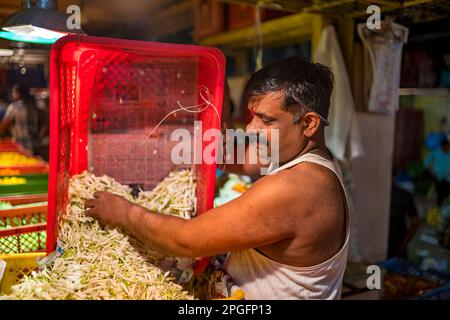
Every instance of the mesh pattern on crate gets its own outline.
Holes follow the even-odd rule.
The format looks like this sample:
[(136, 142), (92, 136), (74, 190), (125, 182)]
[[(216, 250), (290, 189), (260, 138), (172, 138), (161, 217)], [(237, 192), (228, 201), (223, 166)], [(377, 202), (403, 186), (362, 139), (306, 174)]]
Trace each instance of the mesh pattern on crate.
[[(170, 112), (178, 108), (178, 100), (185, 108), (197, 104), (197, 60), (182, 58), (158, 58), (120, 52), (97, 58), (97, 62), (93, 59), (87, 59), (92, 63), (97, 63), (97, 69), (90, 108), (89, 157), (89, 171), (99, 175), (107, 174), (124, 184), (139, 184), (145, 189), (151, 189), (172, 170), (188, 167), (187, 165), (174, 165), (171, 159), (171, 151), (177, 143), (170, 139), (173, 130), (182, 128), (192, 132), (196, 114), (180, 111), (169, 116), (153, 134), (149, 136), (153, 128)], [(83, 68), (91, 68), (88, 63), (83, 63)], [(81, 75), (85, 72), (80, 70)]]
[(23, 214), (12, 217), (0, 217), (0, 229), (4, 228), (21, 226), (42, 223), (46, 222), (46, 214), (44, 213), (37, 212), (35, 213), (27, 214)]
[(31, 252), (41, 251), (45, 250), (46, 246), (46, 231), (34, 231), (30, 232), (2, 237), (0, 239), (0, 254), (26, 253)]
[(22, 266), (13, 270), (9, 270), (15, 273), (15, 284), (19, 283), (25, 276), (29, 276), (33, 271), (38, 271), (39, 269), (39, 267), (32, 268), (30, 267)]

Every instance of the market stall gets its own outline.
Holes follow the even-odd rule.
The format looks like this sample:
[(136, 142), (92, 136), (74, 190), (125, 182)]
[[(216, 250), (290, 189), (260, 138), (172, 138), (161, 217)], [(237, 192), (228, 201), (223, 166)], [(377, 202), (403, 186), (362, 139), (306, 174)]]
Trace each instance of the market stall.
[[(109, 226), (86, 214), (93, 209), (87, 203), (105, 190), (158, 215), (171, 216), (189, 221), (240, 199), (264, 177), (228, 172), (218, 148), (222, 141), (215, 133), (229, 129), (245, 129), (256, 113), (248, 108), (246, 86), (257, 71), (292, 56), (323, 64), (331, 70), (330, 114), (304, 108), (319, 115), (327, 150), (340, 168), (338, 175), (346, 202), (344, 212), (352, 214), (343, 246), (347, 253), (340, 290), (322, 289), (334, 291), (331, 298), (381, 300), (448, 300), (450, 291), (450, 217), (448, 187), (450, 176), (450, 158), (448, 149), (450, 105), (450, 33), (450, 4), (442, 0), (374, 1), (351, 0), (315, 1), (204, 0), (158, 1), (72, 1), (73, 11), (66, 11), (66, 1), (5, 1), (0, 6), (0, 133), (0, 299), (141, 299), (145, 300), (244, 299), (247, 292), (224, 271), (228, 255), (184, 257), (162, 253), (146, 245), (126, 228)], [(251, 254), (240, 262), (258, 266), (264, 265)], [(257, 248), (248, 249), (260, 259), (272, 259)], [(379, 273), (378, 285), (368, 285), (373, 270)], [(268, 252), (282, 252), (290, 247), (285, 243)], [(188, 148), (181, 147), (185, 137), (192, 138)], [(276, 191), (283, 195), (290, 184), (286, 183)], [(27, 118), (16, 114), (20, 108), (26, 109)], [(242, 234), (232, 234), (232, 239), (244, 241)], [(260, 119), (267, 127), (277, 120)], [(305, 265), (288, 265), (298, 272)], [(23, 18), (31, 28), (20, 28)], [(205, 235), (191, 231), (199, 240)], [(235, 210), (258, 205), (254, 202)], [(324, 72), (315, 78), (326, 79)], [(32, 29), (44, 22), (40, 29)]]

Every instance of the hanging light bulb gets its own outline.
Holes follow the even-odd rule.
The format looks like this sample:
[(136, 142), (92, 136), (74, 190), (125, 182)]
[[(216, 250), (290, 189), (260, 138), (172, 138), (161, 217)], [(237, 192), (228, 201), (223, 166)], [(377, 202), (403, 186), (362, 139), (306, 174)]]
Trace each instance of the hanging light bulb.
[(56, 5), (56, 0), (38, 0), (35, 7), (31, 7), (31, 0), (22, 0), (22, 10), (9, 17), (2, 27), (3, 31), (0, 32), (0, 37), (13, 41), (27, 42), (32, 43), (51, 44), (63, 36), (72, 33), (84, 34), (83, 30), (73, 30), (69, 29), (66, 22), (68, 17), (63, 13), (57, 10)]

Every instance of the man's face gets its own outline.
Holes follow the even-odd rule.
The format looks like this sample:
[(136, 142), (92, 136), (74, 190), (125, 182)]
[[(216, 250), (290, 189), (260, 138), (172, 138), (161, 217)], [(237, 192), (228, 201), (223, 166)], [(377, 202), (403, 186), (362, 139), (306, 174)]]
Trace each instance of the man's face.
[[(272, 143), (277, 143), (273, 139), (273, 135), (270, 129), (278, 130), (279, 142), (279, 161), (284, 162), (290, 159), (299, 153), (307, 145), (307, 140), (304, 136), (302, 126), (298, 123), (294, 123), (294, 118), (292, 114), (282, 109), (282, 105), (284, 97), (283, 92), (279, 91), (270, 93), (250, 99), (249, 108), (252, 113), (252, 119), (245, 130), (249, 133), (262, 135), (263, 139), (267, 141), (268, 153), (270, 157), (270, 151), (272, 147)], [(258, 143), (258, 149), (262, 148)]]
[(13, 89), (11, 93), (11, 96), (14, 101), (18, 100), (20, 99), (20, 95), (18, 91), (15, 89)]

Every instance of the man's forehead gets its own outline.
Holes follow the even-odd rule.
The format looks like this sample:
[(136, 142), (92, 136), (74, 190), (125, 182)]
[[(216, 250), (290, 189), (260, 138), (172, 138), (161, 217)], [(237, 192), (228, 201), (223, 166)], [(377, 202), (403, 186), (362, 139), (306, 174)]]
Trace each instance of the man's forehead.
[(280, 90), (275, 92), (271, 92), (266, 94), (254, 96), (250, 98), (248, 105), (249, 109), (254, 112), (276, 112), (283, 111), (282, 107), (284, 96)]

